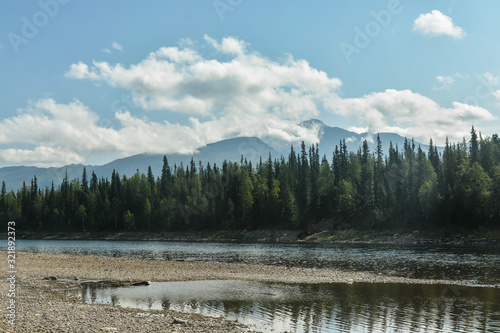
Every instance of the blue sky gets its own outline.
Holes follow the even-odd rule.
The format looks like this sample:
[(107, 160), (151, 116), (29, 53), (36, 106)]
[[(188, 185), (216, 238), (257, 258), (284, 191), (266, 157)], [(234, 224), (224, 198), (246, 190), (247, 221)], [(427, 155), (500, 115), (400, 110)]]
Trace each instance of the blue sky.
[(258, 136), (276, 147), (302, 140), (309, 142), (317, 140), (317, 130), (300, 128), (295, 124), (310, 118), (319, 118), (329, 125), (364, 132), (390, 131), (425, 142), (432, 138), (441, 144), (448, 135), (453, 142), (467, 136), (472, 124), (486, 136), (500, 131), (500, 25), (496, 24), (500, 10), (500, 1), (399, 0), (379, 1), (278, 1), (234, 0), (184, 1), (104, 1), (42, 0), (38, 1), (5, 1), (0, 4), (2, 73), (0, 83), (3, 97), (0, 101), (0, 166), (25, 164), (43, 166), (76, 163), (101, 164), (116, 158), (144, 152), (160, 153), (189, 152), (205, 144), (234, 136)]

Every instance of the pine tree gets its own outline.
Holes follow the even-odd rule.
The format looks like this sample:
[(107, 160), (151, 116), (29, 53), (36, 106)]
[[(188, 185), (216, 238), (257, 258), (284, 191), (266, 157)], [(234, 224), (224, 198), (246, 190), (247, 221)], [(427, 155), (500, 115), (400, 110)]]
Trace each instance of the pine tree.
[(307, 223), (307, 215), (308, 193), (308, 181), (309, 167), (308, 163), (306, 150), (304, 141), (302, 141), (301, 146), (300, 162), (298, 180), (296, 197), (299, 214), (299, 219), (302, 227), (305, 227)]
[(83, 192), (87, 193), (88, 191), (88, 183), (86, 169), (84, 166), (83, 170), (81, 184), (81, 188)]
[(434, 168), (434, 169), (437, 173), (439, 169), (439, 154), (437, 150), (437, 147), (433, 145), (433, 141), (434, 140), (430, 139), (429, 146), (428, 154), (428, 158)]
[(90, 191), (94, 193), (95, 192), (98, 190), (98, 179), (94, 171), (92, 171), (91, 179), (90, 184)]
[(477, 134), (474, 128), (474, 126), (473, 125), (471, 130), (470, 149), (470, 163), (471, 165), (478, 161), (479, 153), (479, 146)]
[(7, 194), (5, 181), (2, 181), (1, 195), (0, 198), (0, 222), (4, 222), (8, 219), (7, 214), (7, 209), (6, 198)]
[(386, 201), (386, 195), (384, 171), (384, 165), (382, 144), (379, 133), (377, 134), (377, 146), (376, 150), (377, 158), (374, 173), (374, 190), (375, 202), (378, 208), (380, 209), (385, 205)]
[[(167, 198), (170, 194), (170, 188), (172, 184), (172, 179), (171, 181), (172, 176), (167, 157), (165, 155), (163, 158), (163, 165), (161, 175), (160, 185), (160, 189), (159, 196), (160, 194), (160, 199)], [(181, 166), (180, 170), (183, 170), (182, 164)]]
[(314, 217), (318, 214), (317, 210), (319, 205), (318, 181), (320, 169), (319, 148), (318, 144), (312, 145), (309, 151), (310, 171), (310, 195), (309, 210), (312, 217)]
[(0, 200), (1, 205), (1, 209), (4, 209), (4, 206), (6, 198), (6, 194), (7, 194), (5, 181), (2, 181), (1, 193)]

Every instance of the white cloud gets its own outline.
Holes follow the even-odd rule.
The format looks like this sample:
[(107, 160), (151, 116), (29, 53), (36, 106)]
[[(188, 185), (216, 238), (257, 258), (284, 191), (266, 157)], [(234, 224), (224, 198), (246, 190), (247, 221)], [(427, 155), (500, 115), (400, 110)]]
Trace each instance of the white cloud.
[[(320, 108), (354, 119), (357, 127), (367, 127), (372, 131), (394, 132), (426, 141), (431, 137), (436, 141), (444, 142), (445, 136), (460, 140), (472, 121), (490, 120), (494, 117), (485, 109), (455, 102), (448, 108), (440, 106), (431, 99), (408, 90), (399, 91), (390, 89), (383, 92), (369, 94), (360, 98), (345, 99), (338, 96), (342, 81), (313, 68), (304, 60), (297, 60), (290, 56), (280, 63), (272, 61), (255, 52), (250, 52), (248, 43), (229, 37), (219, 41), (204, 35), (205, 42), (216, 50), (216, 59), (206, 59), (188, 43), (186, 48), (163, 47), (139, 63), (126, 68), (119, 64), (114, 65), (104, 62), (94, 62), (93, 66), (85, 67), (80, 63), (72, 65), (66, 76), (70, 77), (104, 81), (111, 85), (129, 90), (134, 103), (143, 108), (188, 113), (197, 126), (218, 131), (220, 139), (233, 135), (251, 135), (291, 141), (305, 137), (315, 140), (309, 133), (302, 133), (293, 127), (295, 123), (317, 116)], [(455, 81), (454, 76), (437, 76), (436, 81), (449, 85)], [(218, 60), (217, 56), (223, 57), (225, 61)], [(465, 76), (456, 74), (459, 78)]]
[(450, 17), (445, 15), (438, 10), (434, 10), (429, 13), (421, 14), (414, 22), (413, 31), (421, 33), (432, 37), (435, 36), (446, 35), (451, 37), (455, 39), (460, 39), (466, 36), (465, 31), (461, 28), (455, 25)]
[(437, 76), (436, 79), (438, 82), (446, 84), (453, 84), (455, 81), (453, 77), (449, 76)]
[(500, 77), (498, 76), (496, 76), (488, 72), (487, 72), (483, 74), (484, 77), (489, 83), (494, 84), (498, 84), (500, 79)]
[(78, 100), (65, 104), (58, 104), (52, 99), (42, 99), (21, 110), (18, 116), (0, 120), (0, 145), (20, 144), (36, 146), (34, 149), (8, 149), (0, 150), (0, 158), (7, 162), (40, 165), (58, 165), (70, 163), (83, 163), (88, 155), (97, 154), (105, 154), (125, 156), (141, 153), (193, 153), (197, 147), (233, 136), (259, 136), (277, 144), (293, 141), (304, 140), (311, 143), (317, 140), (318, 128), (308, 129), (298, 126), (295, 122), (285, 121), (270, 113), (266, 119), (258, 118), (251, 114), (231, 114), (212, 120), (203, 122), (191, 117), (189, 125), (174, 124), (167, 122), (154, 122), (147, 119), (140, 119), (127, 112), (119, 111), (114, 114), (120, 125), (117, 129), (99, 125), (101, 118)]
[(81, 144), (89, 139), (89, 134), (99, 129), (96, 123), (99, 117), (77, 100), (68, 104), (58, 104), (52, 99), (47, 98), (31, 104), (26, 108), (20, 110), (18, 116), (0, 120), (0, 144), (11, 145), (20, 143), (35, 146), (34, 150), (24, 149), (8, 149), (0, 150), (0, 157), (9, 162), (22, 162), (38, 165), (57, 165), (69, 163), (79, 163), (85, 160), (76, 150)]
[(117, 50), (119, 51), (123, 51), (123, 46), (120, 44), (116, 42), (113, 42), (112, 44), (112, 48)]
[(296, 60), (290, 56), (280, 63), (269, 60), (256, 53), (248, 51), (246, 43), (233, 38), (225, 38), (219, 42), (205, 36), (207, 44), (214, 47), (217, 55), (228, 60), (207, 59), (192, 48), (164, 47), (152, 53), (144, 60), (127, 68), (119, 64), (113, 65), (106, 62), (94, 62), (91, 67), (80, 62), (71, 66), (65, 76), (80, 79), (86, 79), (105, 82), (112, 86), (123, 88), (130, 91), (131, 101), (142, 108), (185, 113), (192, 117), (192, 126), (200, 129), (197, 136), (202, 138), (196, 144), (205, 144), (217, 139), (222, 139), (232, 136), (258, 136), (272, 143), (287, 142), (302, 140), (313, 142), (318, 140), (316, 135), (296, 125), (302, 120), (318, 116), (323, 97), (335, 93), (343, 83), (338, 78), (329, 78), (325, 73), (312, 68), (305, 60)]
[(67, 104), (58, 104), (52, 99), (42, 99), (21, 110), (18, 116), (0, 120), (0, 143), (5, 145), (22, 143), (35, 146), (33, 150), (25, 149), (8, 149), (0, 150), (0, 158), (8, 162), (20, 162), (38, 165), (57, 165), (69, 163), (80, 163), (85, 161), (85, 156), (91, 154), (115, 154), (126, 156), (142, 152), (161, 153), (179, 152), (188, 153), (193, 152), (193, 148), (202, 145), (203, 136), (198, 135), (197, 131), (204, 129), (167, 123), (155, 123), (147, 120), (134, 118), (127, 112), (118, 112), (114, 115), (121, 125), (120, 129), (115, 129), (99, 125), (100, 118), (86, 106), (77, 100)]
[[(357, 141), (357, 138), (354, 136), (347, 138), (345, 140), (346, 143), (355, 142)], [(357, 132), (354, 130), (355, 128), (351, 129), (348, 130), (352, 131), (357, 133), (359, 134), (364, 133), (366, 132), (360, 131), (362, 132)]]
[(371, 133), (384, 132), (394, 132), (403, 136), (412, 137), (422, 142), (426, 142), (432, 137), (434, 141), (442, 144), (447, 136), (452, 140), (460, 140), (463, 136), (467, 136), (468, 130), (471, 124), (480, 121), (490, 121), (496, 118), (488, 110), (476, 106), (455, 102), (448, 108), (442, 107), (429, 98), (409, 90), (398, 91), (398, 90), (389, 89), (383, 92), (369, 94), (359, 98), (341, 99), (332, 102), (331, 108), (335, 113), (356, 119), (359, 125), (368, 126)]
[(318, 103), (323, 95), (335, 93), (342, 84), (338, 78), (329, 78), (325, 73), (312, 68), (305, 60), (296, 60), (290, 57), (281, 64), (265, 58), (258, 54), (247, 51), (245, 43), (233, 38), (225, 38), (219, 43), (207, 36), (206, 42), (215, 48), (217, 54), (230, 60), (205, 59), (195, 50), (190, 48), (164, 47), (155, 52), (139, 63), (126, 68), (119, 64), (113, 65), (106, 62), (94, 62), (92, 67), (80, 63), (72, 65), (66, 76), (81, 79), (102, 80), (110, 85), (126, 89), (131, 92), (133, 102), (145, 109), (166, 110), (194, 115), (214, 116), (214, 110), (222, 110), (224, 114), (238, 113), (263, 114), (270, 110), (283, 118), (301, 120), (318, 114)]
[[(123, 46), (120, 44), (116, 42), (113, 42), (111, 46), (112, 49), (117, 50), (123, 52)], [(113, 52), (112, 51), (110, 48), (103, 48), (102, 47), (101, 52), (109, 54)]]
[(500, 90), (499, 90), (492, 92), (492, 95), (499, 100), (500, 100)]
[(20, 143), (36, 147), (30, 150), (0, 150), (0, 158), (15, 162), (23, 159), (42, 164), (52, 157), (56, 163), (78, 163), (96, 154), (128, 156), (139, 153), (192, 153), (196, 148), (215, 141), (238, 136), (258, 136), (275, 147), (302, 140), (311, 143), (318, 141), (318, 128), (307, 129), (296, 125), (304, 120), (318, 117), (320, 110), (328, 111), (352, 120), (356, 126), (348, 129), (358, 132), (393, 132), (425, 142), (432, 137), (436, 143), (443, 143), (446, 135), (454, 142), (467, 135), (471, 124), (494, 119), (493, 115), (483, 108), (455, 102), (449, 107), (443, 107), (426, 97), (408, 90), (389, 90), (373, 93), (357, 98), (344, 98), (340, 96), (341, 80), (311, 67), (308, 62), (290, 57), (278, 63), (249, 50), (247, 43), (233, 38), (216, 41), (207, 36), (206, 43), (216, 49), (211, 58), (206, 58), (190, 44), (183, 48), (162, 47), (140, 62), (129, 66), (96, 61), (90, 66), (82, 62), (72, 64), (65, 75), (69, 78), (89, 80), (128, 90), (131, 103), (143, 108), (159, 110), (163, 112), (180, 112), (189, 115), (189, 122), (183, 125), (140, 118), (125, 109), (113, 114), (118, 125), (113, 128), (104, 126), (99, 116), (78, 100), (65, 104), (58, 104), (54, 99), (43, 99), (31, 104), (16, 116), (0, 120), (0, 144), (6, 146)]
[[(347, 130), (359, 134), (365, 133), (369, 131), (369, 127), (360, 127), (352, 126), (347, 129)], [(348, 142), (350, 141), (345, 141)]]
[(455, 79), (451, 76), (437, 76), (436, 79), (440, 84), (440, 86), (434, 87), (433, 90), (441, 90), (446, 89), (455, 82)]
[(80, 62), (71, 65), (70, 68), (69, 72), (65, 73), (65, 77), (79, 79), (85, 79), (98, 80), (99, 76), (98, 75), (94, 73), (90, 73), (89, 70), (88, 65), (87, 65), (80, 61)]
[(78, 154), (67, 149), (56, 146), (58, 147), (36, 146), (33, 150), (25, 149), (10, 149), (0, 150), (0, 158), (11, 163), (30, 164), (35, 164), (39, 166), (57, 166), (62, 164), (77, 163), (84, 163), (84, 158)]
[(462, 79), (466, 79), (470, 78), (470, 75), (464, 75), (460, 73), (455, 73), (455, 76), (458, 78)]
[(233, 38), (225, 38), (219, 43), (214, 39), (205, 34), (204, 36), (204, 40), (217, 50), (223, 53), (235, 55), (243, 55), (245, 52), (248, 44), (246, 42)]

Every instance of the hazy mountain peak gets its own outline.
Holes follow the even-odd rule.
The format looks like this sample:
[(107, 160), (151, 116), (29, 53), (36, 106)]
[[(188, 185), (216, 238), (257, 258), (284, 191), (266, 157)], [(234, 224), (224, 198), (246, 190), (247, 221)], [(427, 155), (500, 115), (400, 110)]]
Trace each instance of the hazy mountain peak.
[(318, 119), (309, 119), (311, 120), (304, 121), (299, 124), (299, 126), (310, 129), (314, 127), (314, 126), (318, 126), (321, 128), (326, 126), (326, 124), (322, 121)]
[(231, 138), (208, 144), (197, 149), (198, 153), (229, 153), (233, 152), (235, 153), (240, 152), (244, 155), (244, 152), (252, 149), (256, 151), (268, 151), (275, 152), (275, 149), (265, 143), (260, 139), (256, 137), (238, 137), (236, 138)]
[[(239, 162), (242, 156), (250, 161), (258, 162), (260, 158), (267, 159), (270, 152), (274, 159), (282, 155), (286, 156), (290, 150), (288, 145), (284, 151), (278, 151), (257, 137), (236, 137), (214, 142), (201, 147), (193, 154), (168, 154), (167, 156), (170, 166), (188, 165), (192, 157), (196, 162), (201, 161), (204, 166), (208, 163), (215, 163), (220, 166), (223, 161)], [(81, 177), (84, 164), (72, 164), (61, 167), (42, 168), (21, 166), (0, 168), (0, 181), (5, 180), (8, 190), (21, 188), (23, 181), (29, 184), (34, 175), (37, 175), (39, 188), (49, 187), (53, 181), (55, 186), (59, 186), (67, 171), (69, 180)], [(316, 118), (302, 122), (298, 125), (311, 129), (315, 127), (319, 128), (319, 148), (322, 154), (330, 155), (344, 139), (348, 150), (355, 151), (359, 148), (363, 140), (367, 138), (371, 152), (376, 150), (374, 138), (348, 131), (338, 127), (331, 127)], [(93, 170), (98, 177), (110, 177), (113, 169), (121, 175), (131, 176), (138, 171), (145, 173), (150, 165), (154, 175), (160, 175), (163, 162), (163, 154), (139, 154), (115, 160), (102, 166), (86, 166), (88, 177)], [(394, 133), (380, 133), (384, 153), (388, 153), (389, 143), (403, 147), (404, 138)], [(427, 145), (422, 145), (422, 149), (427, 149)]]

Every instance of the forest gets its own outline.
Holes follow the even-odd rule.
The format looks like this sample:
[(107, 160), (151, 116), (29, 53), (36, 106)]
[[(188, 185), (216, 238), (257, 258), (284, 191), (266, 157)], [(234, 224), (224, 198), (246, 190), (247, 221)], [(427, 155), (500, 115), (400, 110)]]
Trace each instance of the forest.
[(174, 231), (183, 230), (264, 229), (273, 228), (305, 230), (319, 221), (332, 228), (356, 228), (364, 230), (467, 230), (480, 228), (487, 229), (500, 227), (500, 140), (497, 134), (484, 138), (472, 127), (470, 140), (452, 144), (447, 140), (443, 151), (439, 152), (431, 139), (428, 150), (424, 151), (411, 140), (406, 139), (403, 148), (391, 145), (388, 152), (384, 152), (378, 135), (376, 151), (371, 152), (365, 140), (357, 152), (348, 152), (344, 140), (334, 147), (331, 161), (319, 154), (318, 144), (308, 147), (302, 142), (299, 152), (291, 146), (289, 155), (261, 160), (254, 165), (243, 156), (239, 162), (226, 161), (220, 166), (191, 161), (190, 165), (170, 165), (164, 156), (161, 175), (153, 175), (149, 166), (146, 174), (138, 172), (129, 178), (114, 172), (108, 178), (100, 178), (84, 169), (81, 179), (69, 180), (67, 176), (58, 188), (38, 188), (36, 176), (19, 190), (7, 192), (3, 181), (0, 200), (0, 222), (16, 221), (17, 229), (36, 232), (123, 231)]

